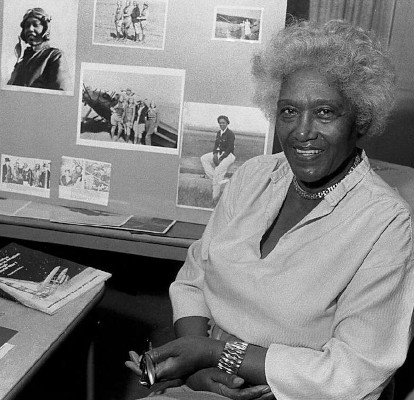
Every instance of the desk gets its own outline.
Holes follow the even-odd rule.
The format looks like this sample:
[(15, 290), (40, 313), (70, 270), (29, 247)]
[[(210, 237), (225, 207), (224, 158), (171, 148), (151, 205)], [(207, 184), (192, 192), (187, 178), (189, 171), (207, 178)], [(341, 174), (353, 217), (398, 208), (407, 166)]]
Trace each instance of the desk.
[(153, 235), (92, 226), (65, 224), (31, 218), (15, 217), (0, 215), (0, 236), (9, 238), (73, 246), (98, 250), (103, 250), (156, 258), (184, 261), (187, 253), (187, 249), (193, 241), (201, 237), (205, 226), (196, 224), (177, 221), (165, 235)]
[(104, 283), (88, 292), (66, 305), (54, 315), (49, 315), (8, 300), (0, 299), (0, 311), (6, 315), (0, 315), (0, 325), (18, 331), (18, 333), (10, 339), (9, 343), (15, 345), (0, 361), (0, 400), (10, 400), (16, 397), (18, 393), (31, 379), (36, 372), (63, 342), (73, 330), (100, 300), (104, 292)]

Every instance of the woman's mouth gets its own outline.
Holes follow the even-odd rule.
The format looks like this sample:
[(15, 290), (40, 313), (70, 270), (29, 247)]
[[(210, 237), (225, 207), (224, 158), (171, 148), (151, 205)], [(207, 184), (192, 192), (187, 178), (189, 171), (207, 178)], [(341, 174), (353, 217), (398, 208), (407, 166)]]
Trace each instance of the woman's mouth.
[(304, 156), (314, 156), (319, 154), (322, 153), (322, 150), (318, 149), (303, 149), (295, 148), (295, 152), (299, 155)]
[(27, 40), (32, 41), (38, 41), (40, 40), (40, 36), (32, 33), (30, 33), (26, 36), (27, 38)]

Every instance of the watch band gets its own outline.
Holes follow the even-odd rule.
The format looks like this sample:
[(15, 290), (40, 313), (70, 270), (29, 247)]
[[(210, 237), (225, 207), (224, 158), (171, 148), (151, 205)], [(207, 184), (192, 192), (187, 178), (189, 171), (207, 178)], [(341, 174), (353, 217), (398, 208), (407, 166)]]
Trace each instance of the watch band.
[(245, 356), (247, 349), (248, 343), (242, 342), (227, 342), (225, 345), (218, 362), (218, 368), (228, 373), (237, 375), (238, 371), (243, 360)]

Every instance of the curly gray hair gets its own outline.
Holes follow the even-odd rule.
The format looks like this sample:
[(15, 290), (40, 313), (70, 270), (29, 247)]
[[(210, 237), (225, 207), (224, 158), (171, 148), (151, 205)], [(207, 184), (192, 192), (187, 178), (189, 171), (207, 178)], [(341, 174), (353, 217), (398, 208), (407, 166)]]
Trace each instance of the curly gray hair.
[(275, 34), (267, 47), (252, 58), (252, 73), (256, 83), (255, 101), (268, 117), (272, 117), (276, 110), (276, 104), (280, 89), (280, 85), (287, 76), (300, 69), (315, 68), (325, 75), (329, 80), (351, 104), (356, 114), (356, 127), (360, 136), (376, 136), (383, 132), (388, 117), (394, 105), (395, 89), (395, 79), (394, 68), (381, 43), (372, 33), (341, 20), (333, 20), (321, 25), (303, 21), (295, 22)]

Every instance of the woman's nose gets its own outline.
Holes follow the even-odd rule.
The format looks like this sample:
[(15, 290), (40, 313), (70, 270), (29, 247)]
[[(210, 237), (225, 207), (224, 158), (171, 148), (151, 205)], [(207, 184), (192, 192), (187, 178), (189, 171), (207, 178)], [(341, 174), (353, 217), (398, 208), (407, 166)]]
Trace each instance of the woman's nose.
[(302, 142), (303, 142), (314, 139), (317, 137), (317, 133), (314, 127), (312, 115), (310, 112), (305, 112), (300, 115), (298, 126), (297, 125), (295, 134), (298, 140)]

